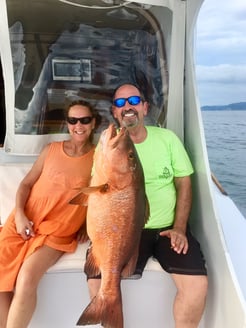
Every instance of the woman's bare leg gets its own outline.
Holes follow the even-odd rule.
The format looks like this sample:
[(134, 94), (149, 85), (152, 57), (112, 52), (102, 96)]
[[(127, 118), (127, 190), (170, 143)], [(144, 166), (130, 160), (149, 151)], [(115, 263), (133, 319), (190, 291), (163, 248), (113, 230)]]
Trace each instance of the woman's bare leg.
[(61, 256), (63, 252), (56, 250), (44, 245), (27, 258), (24, 262), (18, 274), (14, 296), (10, 307), (7, 322), (6, 328), (26, 328), (30, 321), (34, 312), (36, 306), (37, 290), (38, 285), (40, 280), (44, 274)]
[(0, 328), (6, 328), (7, 321), (9, 310), (12, 300), (13, 296), (13, 292), (0, 292)]
[(101, 279), (88, 279), (87, 283), (88, 283), (89, 294), (91, 299), (93, 299), (97, 294), (100, 288), (101, 283)]

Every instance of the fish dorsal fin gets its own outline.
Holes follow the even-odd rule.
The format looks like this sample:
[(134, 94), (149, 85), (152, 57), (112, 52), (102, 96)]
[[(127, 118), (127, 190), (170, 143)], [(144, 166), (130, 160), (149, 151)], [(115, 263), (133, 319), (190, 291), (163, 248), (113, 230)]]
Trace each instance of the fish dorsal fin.
[[(69, 201), (69, 204), (78, 205), (82, 205), (87, 206), (87, 203), (88, 195), (95, 192), (99, 192), (104, 193), (108, 191), (109, 187), (108, 183), (97, 186), (92, 186), (81, 188), (80, 189), (79, 193), (75, 196)], [(76, 189), (78, 189), (77, 187)]]

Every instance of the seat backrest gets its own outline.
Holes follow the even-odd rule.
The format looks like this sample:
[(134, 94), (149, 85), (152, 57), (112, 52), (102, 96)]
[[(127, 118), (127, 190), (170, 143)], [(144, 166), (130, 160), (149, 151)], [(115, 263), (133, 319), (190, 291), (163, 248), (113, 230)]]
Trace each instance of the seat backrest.
[(0, 165), (0, 223), (3, 225), (15, 205), (15, 200), (16, 192), (20, 182), (32, 166), (32, 163), (15, 163), (13, 164), (5, 163)]

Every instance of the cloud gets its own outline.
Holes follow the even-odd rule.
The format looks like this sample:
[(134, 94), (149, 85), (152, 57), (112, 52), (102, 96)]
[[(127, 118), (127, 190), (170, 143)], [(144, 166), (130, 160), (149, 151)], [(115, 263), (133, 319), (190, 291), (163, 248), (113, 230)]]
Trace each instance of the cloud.
[(198, 65), (196, 66), (196, 70), (197, 78), (198, 82), (202, 83), (206, 82), (213, 83), (215, 82), (218, 83), (220, 82), (230, 84), (238, 84), (245, 83), (245, 89), (246, 87), (246, 65), (239, 66), (227, 64), (220, 64), (222, 65), (210, 66), (206, 66)]
[(199, 96), (201, 105), (226, 105), (231, 103), (244, 102), (246, 101), (246, 65), (238, 66), (226, 64), (219, 65), (213, 66), (208, 66), (196, 65), (196, 73), (198, 88)]
[(198, 83), (198, 87), (199, 101), (201, 106), (210, 105), (208, 106), (219, 105), (227, 105), (233, 103), (245, 102), (245, 95), (246, 91), (245, 84), (240, 84), (236, 85), (232, 83), (226, 83), (224, 84), (219, 82), (215, 82), (211, 84), (205, 83)]
[(205, 0), (202, 6), (198, 17), (197, 26), (196, 51), (196, 69), (199, 94), (202, 105), (216, 105), (242, 101), (246, 101), (246, 37), (245, 33), (246, 29), (246, 0)]

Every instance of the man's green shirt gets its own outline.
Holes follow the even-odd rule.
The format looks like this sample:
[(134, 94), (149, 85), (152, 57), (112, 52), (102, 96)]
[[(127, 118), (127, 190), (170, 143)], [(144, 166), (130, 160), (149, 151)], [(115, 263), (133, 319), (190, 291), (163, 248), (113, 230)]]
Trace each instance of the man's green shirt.
[(151, 126), (147, 126), (147, 138), (141, 143), (135, 145), (138, 154), (143, 167), (145, 179), (146, 192), (150, 206), (150, 217), (144, 228), (150, 228), (150, 229), (167, 227), (173, 224), (176, 201), (176, 192), (174, 182), (174, 177), (182, 177), (191, 175), (193, 172), (193, 168), (184, 146), (177, 136), (171, 130)]

